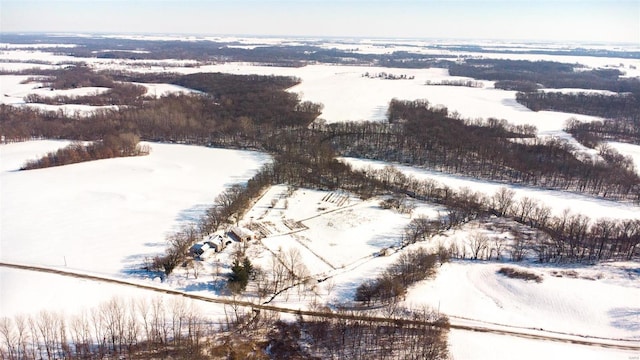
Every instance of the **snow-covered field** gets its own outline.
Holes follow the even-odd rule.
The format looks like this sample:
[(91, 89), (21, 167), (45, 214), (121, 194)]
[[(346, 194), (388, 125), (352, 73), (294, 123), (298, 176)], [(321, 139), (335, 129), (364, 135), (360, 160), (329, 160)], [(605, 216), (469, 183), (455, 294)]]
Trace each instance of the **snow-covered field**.
[[(406, 302), (414, 306), (427, 305), (449, 315), (451, 322), (491, 328), (501, 327), (534, 333), (540, 331), (567, 336), (574, 334), (579, 339), (594, 337), (609, 339), (624, 339), (627, 344), (640, 344), (640, 308), (637, 300), (640, 296), (638, 263), (605, 264), (592, 267), (559, 268), (530, 266), (527, 270), (543, 276), (542, 283), (508, 278), (497, 273), (498, 268), (512, 264), (466, 262), (454, 262), (441, 266), (436, 279), (421, 282), (408, 291)], [(635, 352), (512, 337), (456, 330), (450, 332), (450, 350), (454, 359), (507, 359), (515, 357), (521, 359), (559, 358), (617, 359), (633, 358)]]
[(461, 360), (529, 359), (533, 360), (546, 359), (574, 359), (597, 360), (609, 359), (616, 360), (625, 360), (637, 358), (637, 353), (632, 351), (609, 349), (550, 341), (543, 341), (518, 337), (506, 336), (477, 332), (462, 331), (453, 329), (449, 332), (450, 352), (452, 359)]
[(2, 202), (0, 217), (2, 223), (0, 237), (2, 250), (0, 260), (54, 266), (60, 266), (109, 274), (122, 274), (131, 268), (140, 265), (145, 258), (163, 252), (165, 236), (180, 225), (195, 220), (204, 208), (211, 205), (215, 197), (229, 185), (245, 181), (253, 175), (262, 164), (269, 161), (269, 157), (261, 153), (177, 145), (151, 144), (151, 154), (147, 156), (110, 159), (22, 172), (15, 171), (21, 163), (43, 152), (51, 144), (50, 150), (60, 147), (62, 142), (34, 142), (0, 145), (2, 164), (0, 197)]
[[(0, 268), (0, 317), (12, 317), (22, 315), (29, 315), (34, 316), (45, 310), (52, 313), (61, 313), (66, 316), (79, 316), (82, 312), (94, 310), (111, 299), (118, 299), (125, 302), (145, 300), (150, 301), (161, 299), (168, 302), (174, 301), (179, 297), (157, 293), (151, 293), (147, 290), (131, 287), (51, 274), (11, 269)], [(220, 305), (207, 306), (207, 312), (214, 314), (221, 312)], [(199, 302), (198, 306), (205, 306), (206, 304)]]
[[(324, 108), (320, 117), (329, 123), (345, 121), (381, 121), (386, 119), (386, 113), (389, 102), (394, 98), (409, 100), (428, 99), (432, 105), (444, 105), (452, 112), (456, 111), (464, 118), (492, 118), (504, 119), (514, 124), (530, 124), (536, 126), (541, 134), (554, 134), (561, 133), (566, 121), (572, 117), (586, 122), (600, 119), (590, 116), (547, 111), (533, 112), (515, 101), (515, 91), (507, 91), (493, 88), (492, 82), (485, 82), (486, 86), (482, 88), (425, 85), (426, 81), (458, 80), (462, 78), (450, 76), (447, 70), (438, 68), (426, 69), (394, 69), (364, 66), (330, 65), (310, 65), (300, 68), (282, 68), (267, 66), (257, 66), (250, 64), (228, 63), (216, 65), (208, 65), (197, 68), (185, 68), (183, 72), (220, 72), (238, 74), (251, 74), (297, 76), (302, 79), (302, 83), (288, 90), (300, 94), (302, 99), (324, 104)], [(388, 80), (364, 77), (364, 73), (375, 74), (384, 72), (395, 75), (406, 75), (414, 78), (403, 80)]]
[(496, 272), (501, 268), (512, 264), (470, 261), (444, 264), (440, 269), (436, 279), (420, 283), (409, 290), (406, 302), (415, 305), (426, 304), (439, 309), (453, 318), (473, 319), (482, 322), (504, 324), (515, 327), (537, 329), (565, 333), (607, 338), (640, 340), (640, 307), (630, 299), (640, 299), (640, 276), (637, 263), (606, 264), (589, 267), (579, 267), (527, 266), (527, 270), (543, 277), (540, 283), (509, 278)]
[[(0, 146), (2, 193), (2, 260), (40, 264), (73, 269), (122, 277), (129, 266), (139, 263), (145, 255), (161, 252), (164, 234), (197, 214), (225, 185), (246, 179), (267, 158), (260, 154), (172, 145), (152, 144), (152, 153), (148, 157), (115, 159), (26, 172), (13, 171), (26, 159), (63, 146), (65, 142), (36, 141)], [(578, 268), (528, 267), (545, 278), (541, 284), (505, 278), (495, 273), (500, 264), (488, 262), (455, 262), (441, 266), (437, 278), (419, 283), (410, 289), (405, 303), (414, 306), (429, 305), (453, 316), (452, 321), (472, 322), (486, 327), (486, 322), (512, 326), (611, 338), (639, 339), (640, 330), (636, 300), (640, 295), (635, 264), (617, 264)], [(276, 186), (267, 191), (247, 214), (243, 221), (262, 223), (268, 231), (267, 237), (249, 246), (253, 262), (267, 270), (273, 253), (284, 252), (295, 246), (313, 278), (331, 278), (307, 289), (311, 294), (300, 295), (295, 288), (277, 298), (270, 304), (305, 309), (311, 301), (349, 304), (358, 285), (383, 271), (400, 255), (392, 250), (389, 256), (375, 256), (376, 252), (399, 243), (402, 229), (412, 217), (379, 208), (378, 199), (363, 201), (346, 194)], [(156, 297), (137, 290), (44, 274), (33, 274), (15, 270), (2, 270), (2, 314), (33, 313), (45, 308), (72, 314), (74, 310), (99, 305), (109, 295), (137, 298)], [(451, 334), (451, 352), (455, 359), (480, 358), (508, 358), (509, 352), (496, 352), (495, 345), (520, 343), (526, 348), (539, 348), (535, 355), (562, 353), (567, 355), (588, 354), (593, 357), (629, 356), (630, 352), (453, 330)], [(189, 280), (179, 271), (166, 282), (172, 287), (215, 296), (209, 276)], [(439, 208), (424, 203), (414, 212), (435, 216)], [(229, 259), (231, 248), (208, 259)], [(72, 292), (77, 286), (89, 291), (79, 297)], [(37, 296), (40, 292), (60, 294), (53, 301), (49, 295)], [(208, 313), (221, 314), (221, 308), (212, 306)], [(454, 235), (464, 236), (464, 230)]]

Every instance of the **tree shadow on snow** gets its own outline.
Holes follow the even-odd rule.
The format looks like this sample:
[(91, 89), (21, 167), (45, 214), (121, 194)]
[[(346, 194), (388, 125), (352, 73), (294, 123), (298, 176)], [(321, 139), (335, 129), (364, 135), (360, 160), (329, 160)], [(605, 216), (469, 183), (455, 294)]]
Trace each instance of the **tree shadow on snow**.
[(213, 281), (207, 280), (200, 281), (191, 283), (183, 287), (179, 290), (187, 292), (202, 291), (212, 292), (219, 295), (227, 295), (227, 285), (225, 280), (218, 279)]
[(611, 320), (611, 325), (617, 328), (624, 329), (630, 331), (640, 331), (640, 308), (622, 307), (624, 308), (614, 308), (608, 311), (608, 315), (610, 316)]
[(367, 245), (375, 247), (381, 249), (390, 247), (395, 246), (400, 246), (402, 239), (397, 233), (387, 233), (385, 234), (379, 234), (373, 237), (367, 241)]
[(149, 269), (152, 261), (155, 256), (162, 255), (162, 250), (160, 247), (164, 248), (164, 244), (152, 243), (148, 243), (147, 246), (154, 247), (158, 247), (158, 251), (153, 253), (131, 255), (122, 260), (124, 266), (120, 273), (126, 277), (132, 278), (149, 280), (150, 279), (160, 281), (164, 281), (165, 275), (163, 271), (153, 271)]
[(176, 220), (179, 225), (186, 223), (197, 223), (205, 212), (213, 204), (197, 204), (189, 208), (185, 209), (179, 212), (176, 217)]

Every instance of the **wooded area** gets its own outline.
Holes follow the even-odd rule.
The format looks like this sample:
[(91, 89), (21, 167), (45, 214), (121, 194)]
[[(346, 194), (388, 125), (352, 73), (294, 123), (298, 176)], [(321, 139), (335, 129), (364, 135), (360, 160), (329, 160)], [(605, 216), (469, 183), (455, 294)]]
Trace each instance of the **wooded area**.
[(340, 155), (388, 161), (423, 166), (445, 172), (487, 179), (574, 191), (585, 192), (606, 198), (640, 200), (640, 177), (631, 169), (616, 163), (577, 158), (569, 144), (553, 139), (544, 140), (534, 137), (534, 128), (509, 126), (504, 122), (491, 119), (481, 125), (450, 116), (447, 109), (442, 107), (433, 107), (426, 101), (406, 101), (392, 100), (388, 112), (389, 123), (368, 123), (364, 122), (331, 124), (324, 129), (328, 140)]
[(53, 152), (48, 153), (41, 158), (29, 161), (22, 166), (19, 170), (28, 170), (73, 164), (81, 162), (120, 157), (148, 155), (150, 151), (150, 145), (139, 145), (139, 137), (131, 133), (125, 133), (117, 135), (107, 135), (103, 140), (91, 143), (86, 145), (80, 142), (75, 142), (66, 147)]
[(258, 359), (324, 359), (328, 358), (361, 359), (378, 359), (401, 358), (439, 360), (447, 358), (448, 318), (430, 311), (402, 309), (407, 319), (391, 314), (386, 318), (367, 316), (340, 310), (333, 312), (321, 308), (311, 316), (299, 317), (292, 321), (283, 321), (277, 312), (245, 308), (235, 305), (225, 305), (225, 316), (219, 323), (208, 320), (205, 312), (193, 303), (178, 299), (169, 300), (158, 297), (150, 300), (142, 299), (127, 301), (114, 298), (74, 316), (66, 316), (61, 313), (43, 311), (35, 315), (0, 318), (0, 358), (10, 360), (63, 359)]

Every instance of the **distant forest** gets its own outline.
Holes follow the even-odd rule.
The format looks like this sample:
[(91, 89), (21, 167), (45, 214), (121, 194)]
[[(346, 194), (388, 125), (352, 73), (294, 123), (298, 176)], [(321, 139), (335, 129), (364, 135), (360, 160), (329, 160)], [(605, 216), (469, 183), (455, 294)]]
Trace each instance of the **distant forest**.
[[(424, 166), (442, 171), (493, 180), (583, 192), (607, 198), (640, 200), (640, 179), (628, 163), (610, 155), (606, 161), (577, 158), (568, 144), (554, 140), (541, 140), (535, 137), (535, 128), (531, 126), (513, 126), (502, 120), (469, 121), (450, 114), (447, 108), (431, 106), (427, 101), (390, 101), (387, 123), (350, 122), (327, 125), (314, 121), (322, 111), (322, 105), (300, 101), (298, 95), (284, 90), (298, 83), (299, 79), (279, 76), (235, 75), (215, 73), (200, 73), (189, 75), (162, 75), (162, 80), (202, 91), (201, 95), (175, 95), (159, 98), (142, 98), (135, 95), (119, 110), (102, 110), (81, 121), (57, 112), (44, 112), (32, 109), (0, 105), (0, 125), (6, 141), (36, 138), (48, 138), (82, 140), (100, 140), (109, 135), (131, 132), (143, 140), (255, 149), (283, 155), (300, 146), (319, 156), (328, 151), (344, 156), (352, 156)], [(68, 79), (83, 78), (82, 86), (94, 86), (126, 77), (137, 82), (135, 75), (101, 73), (88, 75), (86, 67), (79, 66), (51, 73), (57, 77), (52, 83), (74, 83)]]
[[(421, 44), (419, 50), (417, 44), (408, 43), (402, 47), (410, 50), (398, 51), (387, 54), (364, 54), (356, 51), (357, 45), (351, 50), (322, 47), (319, 40), (299, 41), (297, 45), (283, 45), (259, 46), (247, 48), (250, 44), (234, 41), (193, 40), (189, 41), (171, 40), (120, 39), (102, 37), (98, 35), (91, 37), (63, 36), (63, 35), (50, 36), (38, 34), (18, 34), (2, 33), (3, 42), (9, 43), (42, 45), (47, 43), (77, 45), (72, 48), (55, 48), (56, 52), (77, 57), (91, 57), (121, 59), (157, 60), (166, 59), (193, 60), (204, 62), (238, 61), (298, 67), (311, 63), (339, 63), (411, 68), (423, 68), (453, 64), (461, 57), (455, 54), (442, 54), (447, 51), (458, 52), (549, 55), (611, 57), (640, 59), (640, 51), (626, 51), (578, 48), (570, 49), (523, 49), (503, 48), (493, 46), (489, 49), (473, 45)], [(417, 51), (426, 49), (437, 51), (437, 55), (426, 55)], [(410, 51), (416, 47), (416, 52)], [(448, 58), (452, 61), (442, 61)]]
[[(450, 75), (465, 76), (485, 80), (494, 80), (496, 88), (518, 91), (515, 98), (519, 103), (534, 111), (548, 110), (602, 117), (604, 121), (584, 123), (569, 121), (566, 130), (585, 146), (595, 147), (605, 140), (612, 140), (640, 144), (640, 79), (622, 77), (623, 73), (618, 69), (600, 69), (575, 71), (575, 65), (544, 61), (525, 61), (482, 59), (468, 59), (463, 63), (449, 66)], [(548, 89), (559, 89), (562, 88), (575, 89), (575, 92), (567, 93), (555, 92)], [(613, 93), (583, 93), (579, 89), (600, 90)]]

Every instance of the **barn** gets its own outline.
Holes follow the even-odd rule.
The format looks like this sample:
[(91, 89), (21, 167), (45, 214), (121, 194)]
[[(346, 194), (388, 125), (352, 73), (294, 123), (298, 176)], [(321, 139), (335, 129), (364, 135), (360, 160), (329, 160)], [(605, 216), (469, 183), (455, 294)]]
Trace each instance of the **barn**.
[(234, 238), (235, 240), (240, 242), (249, 241), (253, 239), (254, 239), (255, 235), (252, 231), (246, 228), (238, 226), (235, 226), (231, 227), (228, 233), (230, 237)]

